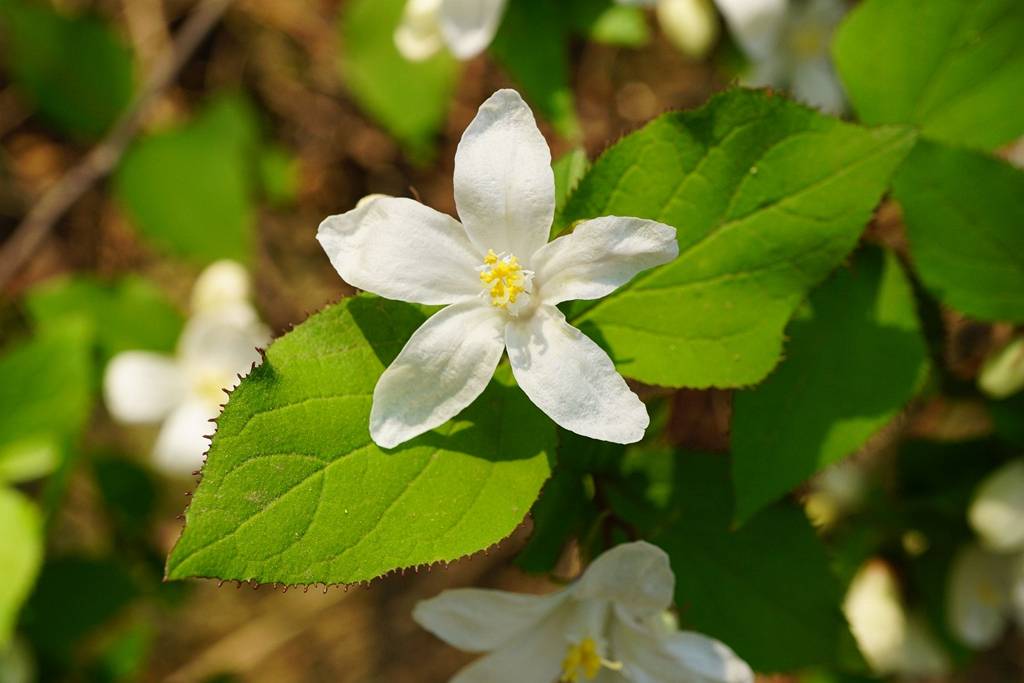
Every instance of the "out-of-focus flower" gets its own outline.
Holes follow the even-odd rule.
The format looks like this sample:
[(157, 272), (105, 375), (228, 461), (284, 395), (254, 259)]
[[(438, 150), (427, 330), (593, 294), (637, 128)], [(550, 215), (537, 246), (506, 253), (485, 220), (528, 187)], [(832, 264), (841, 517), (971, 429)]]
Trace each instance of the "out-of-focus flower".
[(509, 683), (558, 681), (569, 683), (596, 680), (604, 683), (682, 681), (698, 683), (752, 683), (752, 670), (723, 643), (693, 632), (679, 632), (665, 615), (672, 601), (674, 579), (666, 553), (645, 541), (619, 545), (598, 557), (575, 583), (553, 594), (536, 596), (481, 589), (452, 590), (417, 605), (412, 616), (420, 625), (461, 650), (488, 654), (455, 675), (452, 683)]
[(862, 653), (875, 671), (882, 675), (928, 676), (941, 675), (949, 669), (948, 658), (923, 619), (906, 612), (898, 582), (890, 567), (882, 560), (871, 560), (862, 567), (855, 576), (844, 599), (843, 608)]
[(990, 475), (980, 484), (973, 500), (968, 509), (968, 520), (985, 547), (997, 552), (1010, 553), (1024, 550), (1024, 459), (1018, 459), (1008, 463)]
[(459, 60), (468, 60), (483, 52), (492, 42), (500, 24), (508, 0), (407, 0), (401, 22), (394, 35), (395, 44), (402, 55), (410, 61), (421, 61), (432, 57), (445, 47)]
[(978, 378), (978, 386), (986, 394), (995, 399), (1004, 399), (1024, 389), (1024, 337), (1018, 337), (1005, 346), (991, 354), (985, 361)]
[(186, 474), (200, 467), (209, 442), (206, 437), (214, 428), (210, 421), (218, 415), (225, 400), (224, 390), (237, 386), (239, 376), (261, 359), (257, 347), (265, 346), (271, 336), (250, 302), (250, 281), (244, 267), (232, 262), (218, 262), (208, 267), (197, 280), (192, 293), (192, 316), (185, 325), (174, 357), (146, 351), (127, 351), (113, 357), (105, 370), (103, 388), (106, 406), (114, 419), (127, 424), (162, 424), (152, 451), (156, 466), (171, 474)]
[(1020, 555), (1005, 555), (991, 552), (977, 545), (970, 545), (960, 550), (954, 561), (950, 574), (948, 596), (948, 618), (952, 631), (966, 644), (978, 649), (990, 647), (1001, 637), (1011, 616), (1024, 625), (1024, 602), (1019, 601), (1024, 588), (1024, 562)]
[(828, 468), (817, 475), (810, 484), (810, 491), (804, 501), (805, 512), (815, 526), (827, 528), (849, 513), (854, 511), (861, 505), (865, 492), (865, 474), (861, 464), (857, 461), (848, 459)]
[(719, 34), (719, 21), (712, 0), (616, 0), (620, 5), (655, 7), (660, 25), (666, 36), (681, 52), (694, 59), (700, 59), (706, 56), (715, 44)]
[(483, 104), (460, 141), (455, 159), (454, 183), (456, 204), (463, 224), (410, 199), (382, 197), (342, 215), (327, 217), (316, 235), (340, 276), (351, 285), (391, 299), (428, 305), (448, 305), (420, 327), (376, 384), (370, 418), (370, 433), (376, 444), (389, 449), (442, 424), (466, 408), (485, 389), (506, 348), (517, 384), (540, 409), (563, 428), (591, 438), (621, 443), (639, 441), (650, 421), (645, 406), (621, 378), (606, 352), (566, 321), (556, 304), (569, 300), (602, 298), (644, 270), (673, 260), (679, 252), (673, 227), (637, 218), (604, 217), (579, 223), (572, 233), (547, 242), (556, 204), (549, 149), (528, 107), (516, 91), (500, 90)]
[(847, 10), (845, 0), (715, 0), (728, 26), (751, 63), (751, 70), (743, 79), (749, 85), (788, 88), (796, 98), (829, 113), (841, 113), (845, 108), (845, 97), (831, 61), (829, 51), (833, 32)]

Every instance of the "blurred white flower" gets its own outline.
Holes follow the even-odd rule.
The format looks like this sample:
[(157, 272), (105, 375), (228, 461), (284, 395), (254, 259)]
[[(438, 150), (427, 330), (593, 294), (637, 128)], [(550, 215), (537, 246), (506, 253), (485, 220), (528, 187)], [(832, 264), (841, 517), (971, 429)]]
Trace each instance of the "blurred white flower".
[(391, 299), (427, 305), (449, 305), (422, 324), (380, 379), (374, 392), (370, 421), (370, 436), (382, 447), (390, 448), (438, 426), (457, 415), (485, 389), (506, 348), (519, 386), (539, 408), (565, 429), (596, 439), (622, 443), (639, 441), (650, 421), (645, 406), (621, 378), (605, 351), (567, 322), (556, 305), (567, 300), (601, 298), (633, 278), (638, 272), (673, 260), (679, 252), (674, 229), (656, 222), (634, 218), (606, 217), (580, 222), (571, 233), (547, 243), (556, 203), (550, 152), (529, 108), (514, 90), (500, 90), (487, 100), (463, 136), (455, 156), (454, 191), (461, 222), (410, 199), (381, 197), (341, 215), (329, 217), (320, 226), (317, 237), (338, 273), (349, 284)]
[(987, 477), (980, 485), (968, 509), (968, 520), (984, 545), (990, 550), (1006, 553), (1024, 551), (1024, 459), (1017, 459), (1006, 464)]
[(394, 35), (395, 44), (402, 55), (410, 61), (421, 61), (432, 57), (445, 47), (459, 60), (468, 60), (483, 52), (491, 43), (499, 27), (507, 0), (407, 0), (402, 19)]
[(751, 62), (751, 69), (744, 79), (748, 85), (788, 88), (797, 99), (828, 113), (841, 113), (845, 108), (845, 97), (832, 64), (829, 51), (833, 32), (848, 9), (846, 0), (715, 0), (738, 44)]
[(455, 675), (452, 683), (544, 683), (557, 680), (566, 683), (585, 681), (651, 683), (678, 681), (694, 683), (753, 683), (753, 671), (724, 644), (694, 632), (680, 632), (664, 617), (672, 601), (674, 578), (667, 555), (659, 548), (643, 541), (619, 545), (597, 558), (574, 584), (553, 594), (538, 596), (472, 588), (447, 591), (416, 606), (412, 615), (420, 625), (461, 650), (487, 654)]
[(615, 0), (621, 5), (654, 7), (661, 27), (666, 36), (681, 52), (694, 59), (700, 59), (706, 56), (715, 44), (719, 34), (719, 21), (712, 0)]
[(861, 651), (875, 672), (883, 675), (896, 674), (907, 676), (940, 676), (950, 668), (948, 658), (923, 619), (908, 614), (904, 606), (898, 581), (889, 566), (882, 560), (871, 560), (861, 567), (851, 583), (843, 604), (843, 609)]
[(175, 357), (147, 351), (128, 351), (116, 355), (105, 368), (103, 391), (107, 408), (114, 419), (127, 424), (162, 424), (153, 448), (154, 461), (159, 468), (171, 474), (187, 474), (199, 468), (209, 444), (206, 436), (214, 431), (211, 420), (217, 416), (226, 398), (224, 391), (237, 385), (239, 376), (261, 359), (257, 348), (267, 345), (270, 334), (251, 305), (249, 277), (243, 267), (232, 262), (218, 262), (208, 267), (197, 280), (192, 293), (193, 316), (185, 324)]
[(1000, 639), (1011, 617), (1024, 626), (1024, 558), (1020, 555), (1006, 555), (991, 552), (977, 545), (970, 545), (960, 550), (954, 561), (949, 578), (948, 603), (948, 618), (953, 633), (967, 645), (980, 649), (987, 648)]
[(978, 386), (986, 394), (995, 399), (1005, 399), (1024, 389), (1024, 337), (1018, 337), (1005, 346), (997, 350), (986, 358), (978, 378)]
[(853, 459), (847, 459), (827, 468), (812, 479), (809, 492), (804, 500), (805, 513), (815, 526), (827, 528), (831, 526), (843, 517), (857, 510), (863, 502), (866, 489), (866, 475), (860, 462)]

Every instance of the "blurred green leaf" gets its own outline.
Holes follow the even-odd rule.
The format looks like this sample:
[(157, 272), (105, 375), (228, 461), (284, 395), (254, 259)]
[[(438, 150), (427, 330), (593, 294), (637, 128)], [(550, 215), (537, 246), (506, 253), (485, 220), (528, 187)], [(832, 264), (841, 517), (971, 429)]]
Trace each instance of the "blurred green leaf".
[(0, 486), (0, 565), (3, 569), (3, 579), (0, 583), (0, 651), (6, 647), (12, 634), (15, 621), (23, 603), (30, 593), (42, 560), (43, 546), (42, 521), (35, 505), (15, 490)]
[(34, 434), (23, 438), (17, 438), (0, 447), (0, 482), (19, 483), (41, 478), (53, 472), (60, 464), (62, 456), (62, 440), (57, 434)]
[(499, 30), (489, 51), (517, 82), (527, 100), (542, 117), (550, 121), (562, 136), (573, 140), (581, 134), (575, 111), (574, 99), (569, 80), (568, 34), (569, 26), (565, 8), (558, 3), (547, 0), (518, 0), (509, 4)]
[(523, 520), (548, 476), (555, 443), (554, 426), (510, 382), (506, 367), (471, 407), (442, 427), (385, 453), (371, 441), (368, 431), (372, 392), (380, 375), (425, 318), (417, 307), (367, 296), (346, 299), (309, 319), (270, 345), (265, 360), (234, 391), (219, 420), (201, 482), (186, 515), (186, 528), (168, 560), (167, 575), (171, 580), (195, 576), (292, 584), (360, 582), (398, 569), (454, 559), (486, 548), (508, 535)]
[(245, 262), (249, 260), (254, 224), (254, 201), (258, 179), (253, 170), (257, 152), (258, 134), (256, 114), (247, 100), (240, 96), (222, 95), (209, 103), (192, 123), (176, 129), (147, 136), (136, 142), (125, 156), (114, 178), (115, 195), (144, 235), (159, 247), (201, 262), (227, 258)]
[[(552, 165), (555, 181), (556, 217), (559, 216), (568, 199), (590, 167), (590, 163), (585, 150), (581, 148), (576, 148), (554, 161)], [(551, 238), (555, 237), (564, 230), (566, 226), (556, 219), (551, 228)]]
[(927, 371), (927, 352), (918, 323), (912, 289), (895, 257), (872, 250), (861, 254), (849, 269), (843, 270), (810, 295), (809, 311), (797, 317), (788, 328), (787, 356), (778, 369), (754, 390), (736, 392), (731, 432), (737, 520), (741, 522), (818, 471), (854, 452), (898, 413), (921, 386)]
[(615, 4), (610, 0), (597, 1), (591, 0), (567, 0), (566, 5), (569, 9), (573, 29), (579, 34), (599, 43), (629, 47), (641, 47), (649, 43), (651, 35), (646, 16), (642, 8)]
[(1009, 398), (999, 401), (994, 401), (989, 404), (990, 409), (995, 425), (995, 429), (998, 436), (1008, 442), (1020, 448), (1024, 448), (1024, 391)]
[(156, 286), (141, 277), (131, 275), (113, 283), (105, 283), (90, 277), (75, 277), (49, 281), (32, 289), (26, 297), (26, 305), (37, 327), (44, 329), (65, 324), (70, 319), (80, 319), (95, 337), (103, 365), (114, 355), (123, 351), (137, 349), (169, 353), (173, 351), (183, 324), (182, 315)]
[(106, 505), (107, 510), (119, 527), (132, 535), (140, 535), (144, 533), (152, 517), (158, 497), (158, 488), (150, 473), (144, 468), (126, 459), (115, 457), (101, 457), (94, 460), (93, 468), (99, 490)]
[(1020, 0), (868, 0), (858, 5), (839, 29), (833, 45), (834, 58), (852, 104), (863, 122), (870, 124), (918, 124), (925, 135), (949, 142), (990, 149), (1013, 140), (1024, 132), (1024, 7)]
[(767, 673), (814, 665), (832, 665), (839, 656), (841, 641), (848, 630), (840, 611), (841, 590), (830, 571), (824, 549), (800, 509), (779, 505), (765, 509), (738, 531), (730, 530), (733, 511), (727, 461), (724, 457), (686, 454), (676, 458), (677, 475), (673, 523), (653, 541), (668, 551), (676, 577), (676, 600), (683, 625), (693, 627), (728, 644), (756, 670)]
[(300, 180), (299, 171), (299, 159), (286, 149), (276, 146), (268, 146), (262, 150), (259, 159), (259, 168), (262, 191), (264, 196), (273, 207), (286, 207), (294, 204), (298, 196)]
[(1024, 172), (985, 154), (922, 141), (914, 149), (894, 181), (894, 194), (902, 206), (914, 265), (925, 285), (942, 302), (974, 318), (1024, 322)]
[(587, 521), (594, 517), (594, 508), (580, 474), (567, 470), (557, 470), (544, 486), (541, 496), (534, 505), (532, 512), (533, 532), (528, 542), (515, 560), (516, 565), (525, 571), (533, 573), (543, 573), (553, 571), (567, 543), (574, 537), (579, 537)]
[(357, 103), (399, 141), (413, 160), (423, 164), (434, 156), (437, 136), (443, 128), (460, 69), (455, 59), (445, 51), (423, 62), (410, 62), (399, 53), (394, 43), (393, 35), (402, 15), (406, 0), (352, 0), (345, 5), (340, 17), (339, 27), (342, 50), (340, 66), (345, 83)]
[(609, 349), (621, 372), (640, 381), (667, 386), (728, 387), (756, 384), (775, 366), (781, 356), (784, 327), (809, 290), (840, 264), (856, 243), (895, 170), (914, 142), (914, 133), (902, 128), (863, 129), (819, 114), (783, 98), (756, 91), (736, 90), (719, 95), (698, 111), (666, 114), (614, 145), (597, 160), (568, 201), (561, 218), (565, 222), (607, 215), (634, 216), (658, 220), (676, 227), (681, 254), (674, 262), (642, 274), (600, 302), (576, 304), (573, 320)]
[(43, 117), (62, 131), (79, 140), (96, 139), (108, 130), (130, 101), (134, 85), (134, 69), (131, 50), (113, 30), (100, 20), (89, 17), (68, 18), (57, 13), (44, 4), (31, 0), (6, 0), (0, 3), (0, 29), (7, 73), (20, 91), (34, 103)]

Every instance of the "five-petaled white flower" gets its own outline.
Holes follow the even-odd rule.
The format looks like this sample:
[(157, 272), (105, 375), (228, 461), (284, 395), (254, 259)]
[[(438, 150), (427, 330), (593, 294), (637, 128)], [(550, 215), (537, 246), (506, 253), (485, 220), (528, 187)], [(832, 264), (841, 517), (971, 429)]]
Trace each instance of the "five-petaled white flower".
[(832, 64), (829, 53), (832, 34), (847, 11), (846, 0), (715, 0), (736, 40), (752, 63), (751, 71), (744, 80), (752, 86), (772, 86), (790, 89), (796, 98), (829, 113), (841, 113), (845, 107), (845, 98)]
[(618, 4), (630, 6), (642, 6), (655, 8), (661, 28), (668, 39), (683, 53), (695, 59), (704, 58), (714, 45), (719, 33), (719, 22), (712, 0), (615, 0)]
[(953, 632), (965, 644), (978, 649), (988, 648), (998, 641), (1012, 620), (1024, 628), (1024, 554), (1003, 554), (993, 552), (973, 543), (961, 549), (955, 558), (949, 578), (948, 605), (948, 620)]
[(412, 616), (423, 627), (461, 650), (487, 654), (455, 675), (451, 683), (581, 683), (584, 679), (607, 683), (625, 682), (647, 683), (753, 683), (753, 674), (749, 666), (723, 643), (697, 633), (677, 630), (669, 610), (675, 582), (666, 553), (656, 546), (641, 541), (620, 545), (597, 557), (578, 580), (563, 590), (542, 596), (472, 588), (447, 591), (416, 606)]
[(125, 424), (162, 424), (153, 448), (153, 459), (159, 468), (172, 474), (183, 475), (199, 468), (209, 444), (207, 437), (214, 429), (210, 421), (218, 415), (226, 397), (224, 391), (237, 385), (239, 376), (261, 359), (257, 348), (267, 345), (270, 334), (249, 302), (250, 278), (242, 266), (234, 262), (222, 261), (211, 265), (201, 274), (192, 291), (192, 316), (187, 322), (180, 338), (176, 357), (145, 351), (127, 351), (114, 356), (105, 370), (103, 387), (106, 406), (114, 419)]
[(468, 60), (478, 55), (490, 45), (499, 27), (507, 0), (407, 0), (402, 19), (394, 35), (395, 44), (401, 54), (410, 61), (420, 61), (430, 58), (445, 47), (459, 60)]
[(329, 217), (321, 224), (317, 237), (341, 277), (354, 286), (391, 299), (430, 305), (449, 304), (417, 330), (376, 385), (370, 419), (370, 435), (381, 447), (392, 447), (438, 426), (457, 415), (483, 391), (507, 348), (514, 377), (527, 396), (560, 426), (587, 437), (622, 443), (639, 441), (650, 421), (645, 406), (621, 378), (605, 351), (568, 323), (556, 305), (567, 300), (602, 298), (641, 271), (673, 260), (679, 252), (673, 227), (637, 218), (604, 217), (579, 223), (572, 232), (547, 243), (556, 203), (549, 149), (529, 109), (516, 91), (502, 90), (489, 97), (463, 135), (455, 157), (454, 190), (461, 223), (408, 198), (378, 198), (342, 215)]

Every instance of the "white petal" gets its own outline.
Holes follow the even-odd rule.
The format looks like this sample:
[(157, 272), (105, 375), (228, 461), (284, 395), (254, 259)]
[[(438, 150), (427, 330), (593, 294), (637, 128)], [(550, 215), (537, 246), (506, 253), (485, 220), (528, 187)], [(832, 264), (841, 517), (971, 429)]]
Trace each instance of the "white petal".
[(928, 621), (923, 614), (914, 614), (908, 619), (906, 637), (903, 645), (901, 658), (896, 671), (906, 677), (916, 680), (926, 678), (931, 679), (947, 676), (951, 667), (949, 657), (942, 645), (931, 629)]
[(605, 552), (593, 561), (572, 589), (574, 598), (578, 600), (597, 600), (613, 602), (626, 613), (638, 619), (660, 614), (671, 605), (675, 581), (667, 555), (661, 548), (643, 541), (618, 545)]
[(718, 37), (719, 31), (719, 21), (711, 0), (661, 0), (657, 5), (657, 13), (660, 25), (667, 38), (682, 52), (693, 59), (702, 59), (709, 53)]
[(954, 561), (950, 575), (948, 619), (953, 631), (964, 643), (976, 648), (986, 648), (997, 641), (1005, 629), (1010, 606), (1010, 584), (1012, 567), (1008, 557), (991, 553), (977, 546), (970, 546), (961, 550)]
[(792, 78), (792, 90), (795, 98), (824, 112), (837, 115), (842, 113), (845, 108), (845, 96), (839, 81), (826, 54), (820, 59), (804, 61), (795, 66)]
[(559, 676), (569, 644), (564, 637), (564, 631), (558, 619), (553, 619), (537, 628), (524, 633), (504, 646), (477, 660), (460, 671), (451, 679), (450, 683), (544, 683), (556, 681)]
[(329, 217), (320, 225), (317, 237), (339, 275), (352, 286), (392, 299), (430, 305), (448, 304), (475, 297), (481, 289), (475, 267), (482, 263), (483, 253), (473, 248), (461, 225), (450, 217), (410, 199), (383, 197), (343, 214)]
[(216, 426), (210, 421), (218, 415), (218, 408), (213, 406), (202, 397), (194, 397), (187, 400), (172, 412), (161, 428), (153, 449), (154, 461), (158, 468), (171, 475), (185, 476), (198, 469), (202, 466), (204, 455), (209, 447), (209, 441), (205, 436), (213, 434)]
[(191, 297), (191, 308), (194, 313), (207, 313), (234, 308), (240, 305), (248, 306), (251, 295), (251, 279), (249, 274), (241, 264), (230, 260), (222, 260), (209, 265), (199, 276), (193, 286)]
[(565, 601), (567, 594), (563, 591), (541, 596), (473, 588), (446, 590), (435, 598), (419, 602), (413, 610), (413, 618), (419, 625), (453, 646), (468, 652), (487, 652), (500, 647), (523, 633), (534, 629)]
[(424, 61), (440, 51), (443, 45), (443, 38), (439, 18), (442, 0), (408, 0), (405, 6), (401, 21), (394, 34), (395, 45), (401, 55), (411, 61)]
[(236, 316), (230, 315), (231, 311), (220, 313), (210, 313), (192, 317), (187, 322), (179, 342), (179, 356), (191, 390), (206, 397), (209, 404), (215, 406), (224, 402), (223, 390), (232, 388), (238, 384), (238, 376), (247, 374), (251, 367), (262, 360), (258, 348), (264, 348), (269, 342), (269, 330), (252, 317), (240, 313)]
[(455, 157), (454, 188), (458, 212), (471, 240), (484, 252), (490, 249), (515, 255), (522, 262), (528, 264), (533, 253), (547, 242), (555, 208), (554, 179), (548, 145), (537, 127), (533, 114), (517, 92), (508, 89), (498, 91), (482, 104), (477, 115), (463, 134)]
[(155, 423), (163, 419), (184, 398), (186, 382), (182, 369), (172, 358), (159, 354), (140, 351), (129, 351), (116, 355), (108, 364), (104, 372), (103, 390), (106, 407), (114, 419), (124, 423)]
[(716, 4), (723, 15), (734, 37), (750, 58), (755, 62), (769, 58), (777, 49), (789, 4), (788, 0), (716, 0)]
[[(978, 378), (978, 387), (989, 396), (996, 399), (1005, 399), (1024, 389), (1024, 337), (1018, 337), (1006, 346), (989, 356), (985, 361)], [(1024, 144), (1020, 144), (1021, 149), (1024, 150)]]
[(485, 50), (492, 42), (500, 24), (507, 0), (443, 0), (440, 15), (441, 32), (450, 51), (458, 58), (464, 60), (471, 59)]
[(623, 675), (633, 683), (663, 683), (667, 681), (685, 681), (689, 683), (752, 683), (754, 679), (753, 673), (749, 666), (725, 645), (718, 641), (694, 632), (664, 633), (645, 628), (627, 619), (615, 618), (612, 625), (612, 656), (624, 663)]
[(659, 0), (616, 0), (617, 4), (628, 6), (653, 7), (658, 4)]
[(443, 424), (463, 410), (484, 390), (501, 358), (504, 347), (503, 333), (504, 319), (501, 313), (478, 300), (450, 306), (435, 314), (414, 333), (398, 356), (382, 375), (375, 388), (370, 419), (370, 432), (373, 439), (381, 447), (390, 448)]
[(874, 670), (879, 673), (888, 673), (898, 669), (904, 658), (904, 651), (908, 628), (907, 619), (896, 578), (887, 564), (878, 560), (871, 560), (862, 567), (851, 582), (843, 603), (843, 609), (861, 651)]
[(541, 300), (545, 303), (555, 304), (570, 300), (602, 298), (627, 282), (640, 272), (673, 260), (679, 252), (675, 229), (658, 222), (636, 218), (624, 218), (610, 216), (582, 222), (569, 234), (560, 237), (542, 247), (533, 257), (531, 265), (535, 272), (535, 287), (539, 287)]
[(532, 316), (523, 320), (515, 320), (506, 327), (506, 342), (513, 371), (519, 385), (531, 400), (554, 421), (564, 428), (587, 437), (618, 443), (631, 443), (641, 439), (650, 420), (644, 405), (617, 372), (610, 358), (599, 346), (565, 321), (564, 315), (553, 306), (541, 305)]
[(987, 478), (979, 487), (975, 497), (968, 510), (968, 517), (972, 526), (987, 547), (1000, 552), (1011, 552), (1024, 549), (1024, 459), (1017, 459), (1005, 465)]

